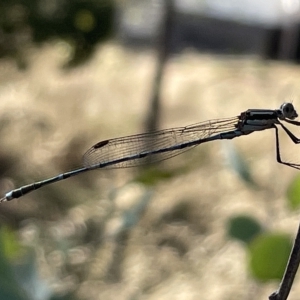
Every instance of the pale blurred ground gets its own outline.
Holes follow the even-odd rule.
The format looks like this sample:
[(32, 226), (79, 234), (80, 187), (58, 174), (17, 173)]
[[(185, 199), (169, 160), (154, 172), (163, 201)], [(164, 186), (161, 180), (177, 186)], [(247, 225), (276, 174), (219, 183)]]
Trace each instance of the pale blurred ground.
[[(242, 213), (255, 217), (267, 228), (295, 235), (299, 220), (298, 214), (288, 209), (285, 198), (286, 188), (298, 171), (278, 164), (275, 157), (275, 139), (273, 131), (265, 131), (231, 141), (246, 160), (259, 187), (253, 188), (243, 181), (224, 161), (224, 146), (222, 141), (204, 145), (162, 164), (167, 169), (184, 170), (169, 179), (159, 181), (155, 186), (149, 187), (131, 181), (138, 171), (132, 170), (97, 171), (58, 183), (0, 206), (1, 220), (20, 225), (20, 237), (26, 244), (35, 244), (43, 277), (58, 290), (76, 289), (79, 299), (186, 299), (265, 299), (277, 288), (278, 283), (263, 285), (252, 280), (246, 269), (246, 249), (239, 243), (228, 239), (226, 235), (226, 220), (231, 216)], [(81, 165), (81, 156), (90, 146), (104, 139), (142, 132), (155, 65), (155, 54), (150, 51), (130, 51), (113, 44), (102, 46), (88, 64), (71, 71), (59, 69), (67, 54), (67, 49), (58, 44), (46, 46), (29, 54), (32, 64), (27, 72), (19, 72), (11, 61), (0, 61), (0, 132), (1, 194), (15, 187), (52, 176)], [(300, 68), (291, 64), (259, 61), (256, 57), (213, 56), (187, 52), (170, 60), (164, 78), (162, 128), (187, 125), (209, 119), (235, 116), (249, 108), (278, 108), (282, 102), (293, 100), (295, 106), (300, 108)], [(299, 299), (300, 279), (297, 277), (289, 300)], [(296, 146), (292, 151), (296, 160), (300, 153)]]

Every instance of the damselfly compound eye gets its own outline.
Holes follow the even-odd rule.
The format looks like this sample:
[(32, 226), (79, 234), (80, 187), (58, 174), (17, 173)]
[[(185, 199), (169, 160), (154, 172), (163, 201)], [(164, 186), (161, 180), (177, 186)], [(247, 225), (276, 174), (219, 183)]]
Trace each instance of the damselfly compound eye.
[(297, 118), (298, 116), (298, 115), (292, 103), (283, 103), (280, 108), (280, 109), (282, 113), (284, 118), (293, 119)]

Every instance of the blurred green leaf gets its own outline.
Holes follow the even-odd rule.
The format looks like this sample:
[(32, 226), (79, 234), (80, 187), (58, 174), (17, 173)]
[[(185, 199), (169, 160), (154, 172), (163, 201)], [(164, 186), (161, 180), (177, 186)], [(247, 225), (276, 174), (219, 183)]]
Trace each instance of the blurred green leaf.
[(135, 179), (135, 181), (142, 183), (148, 186), (152, 186), (159, 182), (159, 181), (168, 179), (177, 174), (175, 173), (177, 172), (173, 172), (165, 170), (159, 168), (151, 167), (146, 167), (148, 168), (144, 168), (140, 174)]
[(92, 12), (88, 10), (82, 9), (83, 10), (79, 10), (75, 15), (74, 20), (74, 24), (75, 28), (79, 29), (79, 30), (84, 32), (88, 32), (92, 31), (95, 26), (96, 20), (96, 19)]
[(283, 275), (289, 256), (292, 247), (292, 243), (290, 237), (285, 234), (266, 234), (266, 233), (258, 236), (254, 239), (250, 245), (249, 250), (249, 267), (250, 271), (254, 278), (262, 281), (266, 281), (276, 279), (281, 279)]
[(232, 238), (237, 239), (248, 244), (251, 240), (260, 233), (262, 232), (262, 229), (259, 223), (253, 218), (249, 216), (244, 215), (241, 215), (230, 218), (227, 225), (227, 231), (228, 235)]
[(38, 271), (35, 260), (35, 251), (27, 251), (19, 242), (16, 233), (8, 227), (1, 227), (0, 232), (0, 299), (11, 300), (46, 300), (53, 296), (53, 293), (43, 280), (41, 280)]
[(296, 209), (300, 206), (300, 175), (297, 175), (292, 181), (289, 186), (287, 190), (287, 198), (290, 208), (295, 210)]
[(7, 227), (1, 227), (0, 233), (1, 237), (1, 242), (4, 256), (12, 260), (18, 257), (23, 254), (24, 254), (24, 247), (19, 243), (15, 232)]
[(2, 227), (0, 231), (0, 299), (11, 300), (28, 300), (30, 299), (23, 290), (18, 283), (15, 278), (15, 277), (9, 256), (10, 256), (9, 249), (12, 249), (13, 255), (17, 252), (17, 245), (16, 238), (13, 232), (6, 227)]
[(0, 48), (0, 57), (12, 57), (19, 61), (19, 66), (25, 68), (29, 61), (26, 61), (26, 53), (23, 51), (30, 46), (57, 40), (69, 42), (69, 47), (74, 49), (70, 53), (69, 61), (66, 66), (71, 67), (87, 61), (93, 54), (97, 44), (106, 40), (113, 35), (114, 27), (114, 18), (116, 10), (115, 1), (107, 0), (79, 0), (57, 1), (25, 0), (8, 0), (4, 1), (0, 1), (0, 31), (1, 35)]

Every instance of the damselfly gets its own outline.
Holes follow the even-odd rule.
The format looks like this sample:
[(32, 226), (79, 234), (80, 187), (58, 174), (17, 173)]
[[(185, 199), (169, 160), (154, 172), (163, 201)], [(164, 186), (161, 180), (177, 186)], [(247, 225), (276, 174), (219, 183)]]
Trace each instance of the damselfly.
[(300, 143), (300, 139), (295, 136), (281, 121), (284, 121), (293, 125), (300, 126), (300, 122), (294, 120), (299, 117), (292, 103), (283, 103), (279, 109), (272, 110), (266, 109), (250, 109), (235, 117), (207, 121), (187, 126), (134, 135), (101, 141), (90, 148), (83, 156), (84, 166), (81, 168), (61, 174), (51, 178), (20, 187), (9, 192), (0, 200), (0, 202), (8, 201), (25, 195), (44, 186), (51, 184), (88, 171), (104, 168), (124, 168), (138, 166), (161, 161), (175, 156), (200, 144), (215, 140), (230, 139), (271, 128), (275, 129), (276, 147), (276, 159), (280, 163), (300, 170), (300, 164), (286, 162), (281, 159), (279, 145), (278, 126), (282, 127), (292, 141), (296, 144)]

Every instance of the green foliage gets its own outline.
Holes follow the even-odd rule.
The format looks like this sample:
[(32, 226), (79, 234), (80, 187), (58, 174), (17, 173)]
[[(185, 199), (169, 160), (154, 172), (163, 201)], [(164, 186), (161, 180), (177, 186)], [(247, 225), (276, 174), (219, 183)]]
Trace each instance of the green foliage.
[(7, 228), (2, 227), (0, 233), (0, 299), (13, 300), (25, 300), (30, 299), (24, 292), (22, 288), (18, 283), (15, 277), (13, 268), (10, 262), (11, 256), (8, 250), (13, 249), (13, 257), (18, 250), (18, 245), (15, 234)]
[(37, 300), (44, 299), (42, 300), (53, 299), (71, 299), (69, 294), (62, 297), (57, 296), (40, 277), (38, 273), (38, 269), (36, 263), (36, 259), (35, 252), (30, 249), (26, 249), (19, 243), (15, 232), (6, 227), (2, 227), (0, 231), (0, 299), (11, 300)]
[(52, 1), (32, 0), (7, 0), (0, 3), (0, 57), (11, 56), (15, 58), (21, 55), (23, 50), (32, 43), (38, 44), (55, 39), (62, 39), (69, 43), (73, 47), (74, 53), (70, 65), (77, 64), (89, 58), (95, 49), (96, 44), (108, 38), (112, 32), (115, 9), (113, 0), (89, 0), (85, 1), (79, 0)]
[(291, 240), (289, 236), (285, 234), (271, 233), (266, 233), (255, 219), (251, 217), (243, 215), (238, 215), (229, 219), (227, 226), (228, 235), (245, 243), (248, 249), (248, 267), (249, 271), (254, 278), (261, 281), (267, 281), (282, 278), (292, 246)]
[(0, 230), (1, 246), (1, 250), (4, 256), (8, 258), (12, 261), (17, 258), (24, 254), (25, 249), (19, 244), (16, 238), (16, 233), (8, 228), (9, 227), (2, 227)]
[(295, 209), (299, 208), (300, 204), (300, 175), (297, 175), (292, 181), (289, 186), (287, 190), (287, 197), (288, 203), (291, 209)]
[(148, 167), (143, 169), (135, 179), (135, 181), (143, 184), (147, 186), (153, 186), (163, 180), (169, 179), (176, 175), (175, 172), (169, 171), (156, 167)]
[(285, 234), (265, 233), (256, 237), (251, 243), (249, 249), (249, 267), (250, 271), (255, 278), (262, 281), (265, 281), (277, 279), (281, 279), (283, 275), (288, 259), (292, 246), (291, 240), (289, 236)]
[(247, 244), (252, 241), (252, 239), (260, 233), (262, 232), (262, 229), (259, 223), (253, 218), (249, 216), (242, 215), (238, 215), (233, 217), (229, 219), (227, 226), (227, 230), (228, 234), (231, 238), (234, 238), (246, 243)]

